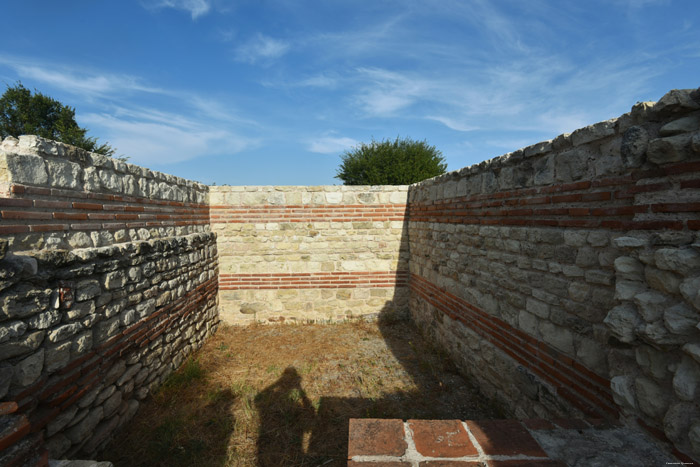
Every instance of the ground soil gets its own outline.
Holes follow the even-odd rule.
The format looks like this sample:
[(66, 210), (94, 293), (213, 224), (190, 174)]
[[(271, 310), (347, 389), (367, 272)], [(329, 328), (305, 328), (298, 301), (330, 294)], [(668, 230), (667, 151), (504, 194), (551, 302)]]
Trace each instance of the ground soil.
[(134, 419), (117, 436), (99, 458), (111, 461), (117, 466), (346, 466), (348, 423), (349, 418), (486, 419), (508, 416), (482, 396), (471, 382), (460, 376), (448, 358), (422, 340), (414, 327), (407, 322), (353, 322), (340, 324), (312, 325), (254, 325), (246, 327), (222, 327), (199, 351), (162, 385), (159, 391), (143, 403)]

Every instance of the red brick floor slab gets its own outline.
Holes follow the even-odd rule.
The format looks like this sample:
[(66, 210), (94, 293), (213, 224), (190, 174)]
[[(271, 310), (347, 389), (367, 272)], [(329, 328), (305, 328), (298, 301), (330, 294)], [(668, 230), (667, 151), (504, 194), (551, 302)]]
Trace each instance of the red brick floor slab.
[(350, 467), (410, 467), (413, 465), (409, 462), (403, 462), (385, 461), (375, 462), (377, 461), (371, 462), (361, 462), (349, 461), (347, 465)]
[(567, 467), (567, 464), (557, 460), (502, 460), (500, 461), (489, 461), (488, 466), (491, 467)]
[(509, 456), (522, 455), (530, 457), (547, 457), (547, 455), (537, 442), (520, 422), (513, 420), (486, 420), (482, 421), (467, 421), (467, 425), (486, 455), (500, 455)]
[(436, 461), (424, 461), (420, 463), (420, 467), (485, 467), (485, 464), (483, 462), (475, 461), (448, 461), (438, 460)]
[(351, 419), (349, 426), (348, 459), (358, 455), (367, 456), (385, 455), (388, 456), (401, 456), (405, 453), (407, 446), (405, 439), (403, 420), (393, 419)]
[(409, 420), (408, 424), (413, 434), (413, 438), (417, 451), (424, 456), (429, 457), (457, 457), (474, 456), (478, 454), (476, 447), (473, 445), (460, 420)]

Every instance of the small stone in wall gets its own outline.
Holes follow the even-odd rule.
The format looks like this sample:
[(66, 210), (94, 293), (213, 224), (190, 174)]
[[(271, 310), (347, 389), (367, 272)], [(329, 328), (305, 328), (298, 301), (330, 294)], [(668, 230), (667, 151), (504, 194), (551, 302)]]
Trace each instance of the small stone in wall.
[(628, 303), (617, 306), (610, 311), (604, 320), (604, 322), (609, 328), (615, 337), (622, 342), (629, 343), (633, 342), (636, 337), (636, 328), (643, 323), (634, 305)]
[(648, 291), (635, 295), (633, 300), (637, 306), (637, 309), (642, 318), (647, 322), (654, 322), (662, 317), (668, 303), (672, 299), (668, 296), (657, 291)]
[(642, 412), (654, 418), (659, 418), (664, 415), (669, 404), (669, 394), (655, 382), (645, 377), (639, 377), (635, 379), (635, 387), (639, 406)]
[(700, 254), (692, 249), (684, 248), (662, 248), (655, 252), (654, 257), (657, 267), (661, 269), (675, 272), (682, 275), (686, 275), (691, 271), (700, 268)]
[(667, 309), (664, 313), (664, 322), (666, 326), (672, 333), (682, 335), (689, 335), (697, 333), (697, 326), (700, 319), (700, 315), (696, 312), (684, 304), (680, 303)]
[(680, 286), (680, 291), (685, 300), (692, 305), (698, 310), (700, 310), (700, 276), (689, 278), (683, 281)]
[(621, 157), (626, 167), (639, 167), (644, 163), (645, 155), (649, 140), (649, 136), (647, 132), (643, 127), (637, 126), (633, 126), (624, 131), (621, 147)]
[(634, 381), (633, 377), (626, 375), (620, 375), (612, 378), (610, 382), (610, 386), (613, 393), (613, 398), (618, 405), (632, 410), (636, 410), (636, 404), (634, 386)]
[(698, 395), (698, 385), (700, 385), (700, 368), (696, 362), (689, 357), (684, 357), (677, 369), (673, 379), (673, 386), (676, 393), (681, 400), (694, 401)]

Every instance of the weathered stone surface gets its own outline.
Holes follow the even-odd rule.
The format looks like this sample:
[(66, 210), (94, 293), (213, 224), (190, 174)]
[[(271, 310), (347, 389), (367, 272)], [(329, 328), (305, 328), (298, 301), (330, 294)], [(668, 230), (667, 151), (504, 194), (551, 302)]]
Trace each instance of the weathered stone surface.
[(616, 376), (611, 379), (610, 385), (615, 402), (622, 407), (635, 410), (637, 406), (635, 396), (635, 391), (634, 387), (635, 385), (634, 378), (630, 376), (623, 375), (619, 376)]
[(685, 160), (688, 156), (688, 150), (690, 146), (690, 136), (686, 134), (656, 139), (650, 141), (647, 151), (647, 159), (651, 162), (657, 164), (663, 164)]
[(694, 401), (699, 394), (698, 387), (700, 384), (700, 368), (698, 365), (692, 358), (684, 357), (677, 369), (673, 379), (673, 386), (676, 393), (680, 399), (687, 401)]
[(622, 159), (626, 167), (634, 168), (642, 165), (645, 160), (645, 155), (649, 140), (649, 136), (647, 132), (643, 127), (637, 126), (632, 126), (624, 132), (620, 150)]
[(635, 378), (635, 386), (638, 404), (641, 411), (648, 416), (659, 418), (664, 415), (669, 403), (669, 396), (666, 390), (659, 386), (659, 384), (647, 378), (641, 377)]
[(700, 419), (693, 421), (688, 433), (689, 440), (692, 448), (695, 453), (700, 453)]
[(556, 180), (562, 182), (569, 182), (582, 179), (587, 173), (588, 154), (579, 149), (574, 149), (560, 154), (554, 158), (555, 174)]
[(539, 329), (542, 336), (543, 340), (547, 342), (563, 352), (569, 354), (574, 354), (573, 337), (571, 331), (565, 328), (558, 326), (546, 321), (542, 321), (539, 326)]
[(48, 175), (44, 159), (35, 155), (4, 154), (0, 152), (0, 175), (2, 175), (2, 170), (6, 171), (9, 181), (16, 183), (35, 185), (45, 185), (48, 181)]
[(650, 266), (645, 266), (645, 278), (650, 287), (669, 294), (675, 294), (679, 291), (680, 280), (678, 276), (671, 272), (657, 269)]
[(656, 251), (654, 255), (655, 262), (658, 268), (675, 272), (681, 275), (685, 275), (696, 269), (700, 269), (700, 253), (697, 252), (690, 248), (663, 248)]
[(684, 304), (680, 303), (665, 310), (664, 315), (664, 322), (666, 326), (672, 333), (682, 335), (689, 335), (697, 333), (697, 325), (700, 320), (700, 315), (695, 311)]
[(49, 177), (48, 183), (53, 187), (75, 189), (79, 186), (82, 169), (80, 168), (79, 164), (63, 160), (50, 159), (46, 161)]
[(683, 297), (688, 303), (692, 305), (698, 310), (700, 310), (700, 276), (696, 277), (692, 277), (684, 280), (681, 284), (679, 288), (680, 292)]
[(24, 333), (27, 328), (27, 324), (22, 321), (14, 321), (8, 322), (0, 323), (0, 343), (5, 342), (12, 338), (20, 336)]
[(645, 246), (648, 244), (648, 240), (645, 238), (634, 237), (630, 237), (624, 236), (626, 237), (619, 237), (613, 240), (613, 243), (619, 248), (637, 248)]
[(629, 343), (635, 341), (635, 331), (638, 326), (642, 324), (640, 317), (635, 308), (632, 304), (623, 304), (612, 309), (607, 315), (604, 322), (609, 328), (613, 335), (622, 342)]
[(642, 318), (649, 323), (656, 321), (662, 317), (667, 306), (670, 301), (670, 297), (661, 293), (654, 291), (649, 291), (635, 295), (633, 299), (637, 307), (637, 310)]
[(63, 432), (63, 433), (72, 443), (76, 444), (86, 439), (95, 428), (103, 417), (103, 407), (98, 407), (91, 410), (86, 417), (82, 419), (82, 421)]
[(690, 426), (692, 422), (700, 417), (697, 405), (686, 402), (680, 402), (672, 405), (663, 418), (663, 427), (665, 434), (672, 442), (680, 444), (685, 444)]
[(78, 411), (78, 406), (72, 406), (67, 409), (60, 414), (47, 425), (46, 432), (46, 436), (51, 437), (57, 433), (69, 424), (74, 418)]
[(29, 353), (37, 349), (44, 339), (46, 332), (44, 331), (38, 331), (24, 335), (17, 339), (12, 339), (4, 344), (0, 344), (0, 360), (8, 359)]
[(667, 93), (658, 101), (653, 105), (653, 111), (659, 115), (663, 116), (670, 115), (686, 111), (692, 111), (700, 109), (700, 104), (694, 100), (691, 94), (694, 90), (690, 89), (684, 89), (682, 90), (672, 90)]
[(80, 281), (76, 286), (75, 300), (79, 302), (87, 300), (94, 298), (100, 294), (101, 290), (100, 285), (98, 281), (94, 279), (87, 279), (89, 280)]
[(17, 363), (15, 367), (14, 383), (20, 387), (25, 387), (30, 385), (36, 381), (39, 377), (43, 368), (44, 362), (44, 349), (39, 349), (38, 351)]
[(126, 282), (126, 277), (122, 271), (114, 271), (105, 275), (103, 279), (103, 284), (105, 289), (110, 290), (122, 288)]
[(695, 114), (672, 121), (662, 126), (659, 130), (659, 136), (671, 136), (683, 133), (697, 131), (700, 127), (700, 115)]

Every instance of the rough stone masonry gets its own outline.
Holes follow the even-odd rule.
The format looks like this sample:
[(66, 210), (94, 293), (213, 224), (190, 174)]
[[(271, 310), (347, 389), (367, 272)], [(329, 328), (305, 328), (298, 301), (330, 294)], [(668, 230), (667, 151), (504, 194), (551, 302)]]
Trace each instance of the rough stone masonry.
[(631, 426), (640, 425), (698, 460), (700, 453), (700, 90), (673, 90), (654, 103), (637, 103), (629, 113), (458, 171), (406, 187), (209, 187), (31, 136), (5, 139), (0, 149), (0, 464), (42, 463), (45, 458), (93, 454), (137, 409), (139, 403), (211, 333), (221, 318), (236, 323), (256, 321), (328, 321), (390, 313), (406, 314), (490, 396), (500, 399), (518, 418), (553, 417), (615, 418)]
[(0, 301), (0, 402), (0, 453), (0, 465), (45, 465), (48, 458), (92, 457), (110, 438), (114, 431), (132, 418), (141, 403), (218, 325), (217, 300), (217, 253), (215, 235), (209, 232), (206, 187), (40, 138), (23, 136), (18, 140), (9, 137), (0, 146)]

